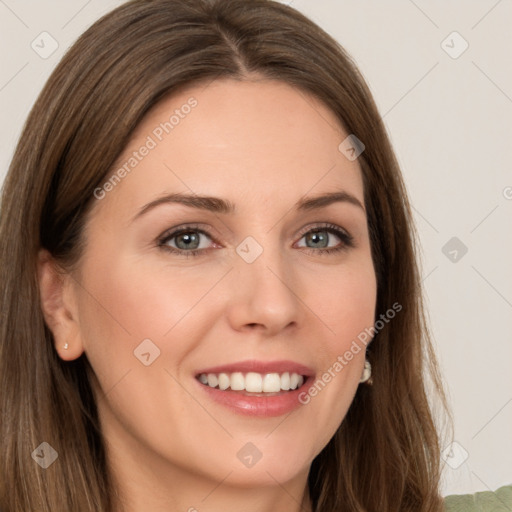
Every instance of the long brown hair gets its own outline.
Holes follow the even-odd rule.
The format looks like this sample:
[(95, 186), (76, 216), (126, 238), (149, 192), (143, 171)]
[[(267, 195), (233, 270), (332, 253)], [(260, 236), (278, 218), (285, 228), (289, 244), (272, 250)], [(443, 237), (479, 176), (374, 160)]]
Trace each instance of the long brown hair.
[[(436, 395), (442, 411), (448, 412), (424, 316), (412, 215), (400, 171), (382, 122), (367, 85), (351, 59), (334, 39), (296, 10), (269, 0), (132, 0), (100, 19), (79, 38), (55, 69), (29, 115), (3, 186), (0, 225), (1, 326), (0, 343), (0, 502), (3, 512), (36, 511), (112, 512), (115, 501), (115, 487), (108, 472), (106, 454), (90, 380), (92, 370), (85, 355), (72, 362), (62, 362), (54, 348), (52, 334), (44, 322), (39, 295), (36, 260), (39, 249), (46, 248), (64, 270), (78, 264), (83, 248), (83, 232), (97, 187), (101, 186), (140, 120), (159, 100), (183, 87), (220, 78), (246, 79), (253, 75), (283, 81), (318, 98), (335, 113), (347, 133), (355, 134), (366, 146), (360, 157), (372, 251), (378, 282), (376, 320), (396, 302), (403, 310), (376, 335), (367, 350), (373, 369), (373, 386), (361, 385), (340, 428), (312, 464), (308, 484), (315, 512), (352, 511), (441, 511), (443, 506), (439, 493), (440, 465), (440, 436), (428, 397)], [(30, 452), (46, 441), (58, 452), (58, 461), (43, 471), (33, 460)]]

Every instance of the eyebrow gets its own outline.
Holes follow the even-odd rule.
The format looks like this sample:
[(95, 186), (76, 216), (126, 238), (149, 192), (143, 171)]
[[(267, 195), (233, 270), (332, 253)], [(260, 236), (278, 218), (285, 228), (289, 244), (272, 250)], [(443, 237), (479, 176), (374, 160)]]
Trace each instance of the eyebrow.
[[(209, 211), (220, 214), (234, 214), (236, 210), (235, 205), (228, 200), (216, 197), (208, 196), (191, 195), (180, 193), (171, 193), (158, 198), (148, 203), (142, 207), (132, 219), (133, 221), (162, 204), (181, 204), (193, 208)], [(309, 211), (326, 207), (336, 202), (348, 203), (360, 208), (365, 212), (364, 206), (356, 197), (349, 193), (344, 191), (327, 193), (308, 198), (301, 198), (294, 206), (297, 211)]]

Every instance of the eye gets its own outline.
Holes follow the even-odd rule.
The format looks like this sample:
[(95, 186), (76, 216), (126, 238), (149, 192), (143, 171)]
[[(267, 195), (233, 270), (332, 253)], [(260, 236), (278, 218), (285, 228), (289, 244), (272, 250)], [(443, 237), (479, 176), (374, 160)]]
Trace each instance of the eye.
[[(298, 246), (311, 250), (307, 252), (315, 253), (329, 254), (341, 251), (354, 246), (354, 241), (352, 236), (344, 230), (337, 226), (332, 224), (329, 224), (313, 228), (302, 234), (301, 240), (305, 238), (306, 244), (310, 243), (311, 245), (300, 245)], [(333, 238), (339, 240), (338, 244), (334, 246), (330, 245), (329, 244)]]
[(208, 244), (204, 242), (204, 238), (212, 239), (208, 233), (202, 229), (192, 226), (178, 228), (171, 232), (166, 233), (158, 240), (158, 246), (167, 251), (187, 256), (195, 256), (209, 249)]
[[(208, 251), (213, 248), (204, 239), (214, 240), (208, 232), (196, 226), (184, 226), (172, 231), (164, 233), (158, 241), (158, 247), (173, 254), (189, 257), (198, 256)], [(341, 228), (333, 224), (325, 224), (302, 232), (300, 240), (305, 239), (306, 243), (312, 245), (298, 245), (297, 247), (305, 249), (312, 254), (329, 254), (334, 253), (354, 247), (354, 241), (352, 236), (347, 232)], [(332, 241), (336, 242), (336, 237), (339, 242), (335, 245), (330, 245)]]

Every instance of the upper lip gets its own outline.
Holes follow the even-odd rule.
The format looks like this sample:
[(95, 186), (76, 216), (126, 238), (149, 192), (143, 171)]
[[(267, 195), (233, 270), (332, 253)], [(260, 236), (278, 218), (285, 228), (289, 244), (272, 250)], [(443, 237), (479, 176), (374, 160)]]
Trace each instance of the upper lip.
[(263, 374), (272, 373), (283, 373), (287, 372), (292, 373), (296, 373), (300, 375), (309, 377), (314, 375), (314, 371), (310, 368), (302, 364), (293, 361), (285, 360), (268, 361), (254, 360), (247, 360), (203, 369), (197, 372), (197, 375), (211, 373), (215, 374), (241, 372), (243, 373), (252, 372)]

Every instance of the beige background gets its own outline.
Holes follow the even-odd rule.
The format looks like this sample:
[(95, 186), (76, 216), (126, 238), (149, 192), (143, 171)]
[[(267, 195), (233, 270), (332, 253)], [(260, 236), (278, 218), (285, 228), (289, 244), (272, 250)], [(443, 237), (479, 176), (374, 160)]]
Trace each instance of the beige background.
[[(368, 82), (388, 128), (408, 186), (423, 247), (423, 275), (433, 333), (455, 416), (455, 445), (446, 447), (444, 494), (489, 490), (512, 482), (512, 264), (512, 87), (511, 52), (512, 1), (449, 1), (391, 0), (386, 2), (321, 0), (294, 0), (288, 3), (305, 13), (337, 39), (355, 58)], [(112, 0), (0, 0), (0, 172), (2, 181), (22, 125), (40, 89), (67, 47), (93, 22), (121, 2)], [(59, 46), (49, 58), (42, 58), (30, 45), (39, 44), (38, 52), (50, 51), (53, 38)]]

